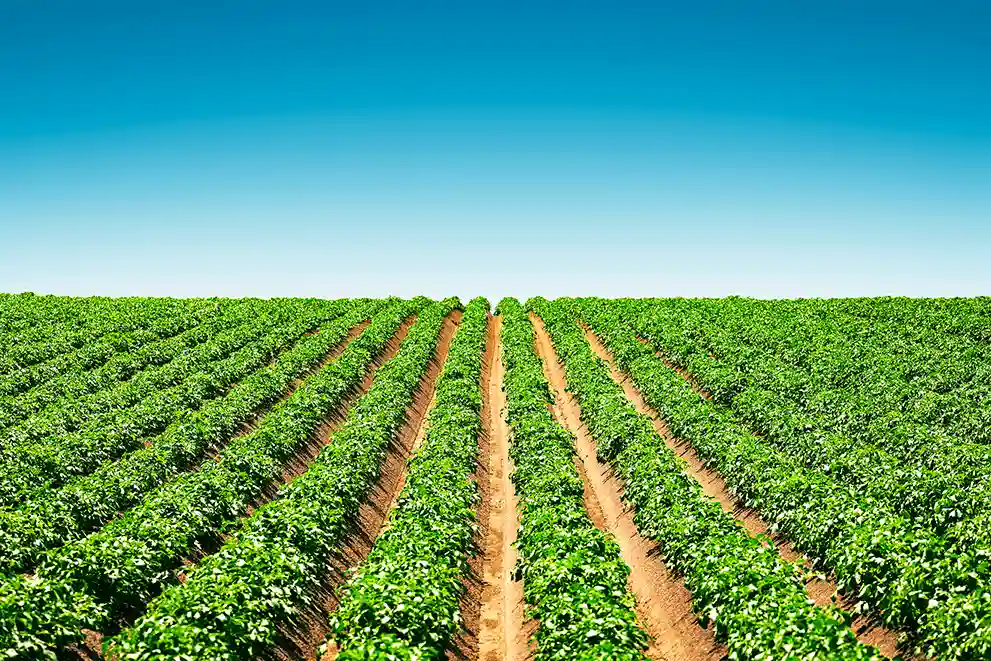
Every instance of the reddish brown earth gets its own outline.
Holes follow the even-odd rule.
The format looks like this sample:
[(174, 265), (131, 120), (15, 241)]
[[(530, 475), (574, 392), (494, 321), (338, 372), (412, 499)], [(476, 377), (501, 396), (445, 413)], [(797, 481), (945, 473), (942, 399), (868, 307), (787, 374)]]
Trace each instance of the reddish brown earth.
[(483, 496), (482, 525), (484, 536), (482, 559), (482, 582), (478, 637), (478, 658), (482, 661), (519, 661), (531, 655), (528, 644), (534, 625), (524, 623), (522, 585), (512, 576), (517, 560), (515, 541), (518, 527), (517, 504), (510, 476), (513, 469), (509, 455), (510, 433), (505, 417), (506, 399), (502, 386), (504, 369), (501, 357), (501, 317), (493, 317), (489, 330), (484, 411), (489, 452), (482, 458), (485, 480), (480, 483)]
[[(720, 503), (723, 509), (739, 520), (752, 535), (764, 535), (774, 539), (775, 545), (781, 556), (790, 561), (805, 564), (806, 559), (787, 539), (771, 533), (768, 525), (757, 513), (738, 502), (719, 473), (708, 468), (688, 442), (674, 436), (662, 417), (648, 405), (627, 375), (620, 370), (606, 347), (590, 329), (585, 328), (583, 333), (598, 357), (608, 364), (613, 379), (622, 386), (626, 395), (634, 404), (638, 411), (651, 417), (655, 428), (664, 439), (667, 445), (686, 461), (686, 472), (698, 481), (705, 493)], [(852, 627), (861, 643), (877, 646), (882, 654), (891, 657), (898, 654), (898, 634), (876, 624), (866, 617), (859, 616), (854, 619)], [(806, 582), (806, 588), (810, 598), (818, 605), (823, 606), (836, 603), (843, 604), (837, 584), (825, 576), (809, 572)], [(691, 375), (681, 370), (675, 370), (692, 385), (701, 396), (710, 398), (709, 394), (698, 387)]]
[[(477, 554), (471, 559), (469, 575), (464, 578), (465, 592), (460, 604), (466, 630), (456, 635), (447, 658), (474, 661), (524, 661), (534, 656), (533, 636), (538, 624), (525, 616), (521, 582), (513, 579), (517, 556), (514, 546), (519, 520), (511, 474), (510, 431), (505, 418), (506, 398), (502, 388), (504, 369), (501, 359), (501, 317), (490, 317), (481, 385), (483, 432), (479, 440), (478, 465), (474, 476), (481, 495), (478, 511)], [(536, 332), (536, 346), (556, 399), (552, 414), (576, 436), (576, 465), (584, 483), (586, 509), (595, 526), (617, 539), (624, 560), (631, 567), (629, 589), (635, 597), (638, 622), (653, 637), (647, 656), (656, 660), (712, 661), (723, 658), (727, 650), (713, 640), (711, 632), (699, 626), (691, 608), (691, 594), (659, 558), (655, 543), (639, 534), (630, 511), (622, 499), (623, 484), (608, 465), (597, 460), (596, 443), (581, 420), (581, 407), (567, 389), (566, 376), (540, 318), (530, 315)], [(274, 659), (318, 659), (318, 646), (326, 639), (328, 618), (337, 606), (337, 592), (352, 570), (365, 560), (385, 526), (405, 481), (407, 461), (426, 436), (428, 412), (433, 403), (436, 383), (462, 314), (456, 311), (445, 321), (434, 357), (421, 383), (404, 425), (389, 449), (373, 492), (363, 505), (343, 547), (329, 561), (329, 571), (314, 595), (313, 604), (280, 630), (281, 645), (269, 655)], [(647, 404), (627, 376), (621, 372), (600, 340), (586, 327), (584, 335), (638, 411), (649, 416), (669, 447), (685, 460), (685, 471), (751, 534), (770, 536), (783, 558), (800, 563), (805, 559), (787, 540), (769, 535), (767, 523), (754, 512), (740, 505), (717, 472), (708, 469), (688, 443), (673, 436), (664, 421)], [(269, 486), (246, 513), (271, 499), (283, 485), (303, 473), (332, 436), (358, 398), (371, 388), (377, 368), (396, 355), (414, 320), (410, 318), (400, 327), (362, 382), (335, 413), (329, 416), (286, 467), (281, 479)], [(897, 635), (858, 617), (853, 626), (861, 642), (878, 646), (888, 657), (897, 653)], [(810, 598), (819, 605), (841, 602), (835, 582), (810, 573), (806, 585)], [(102, 635), (88, 631), (86, 645), (75, 652), (76, 658), (99, 659)], [(310, 374), (327, 365), (367, 326), (367, 321), (351, 330), (347, 339), (333, 349)], [(700, 396), (709, 397), (689, 373), (667, 364), (692, 384)], [(220, 538), (186, 560), (191, 564), (217, 548)], [(242, 433), (251, 432), (269, 406), (244, 425)], [(332, 648), (320, 661), (334, 660), (338, 653)], [(301, 377), (285, 393), (286, 398), (303, 382)]]

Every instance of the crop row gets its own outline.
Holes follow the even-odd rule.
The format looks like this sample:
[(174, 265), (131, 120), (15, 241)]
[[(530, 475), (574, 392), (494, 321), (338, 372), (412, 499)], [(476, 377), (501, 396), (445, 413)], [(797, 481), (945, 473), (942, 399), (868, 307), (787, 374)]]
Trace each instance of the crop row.
[(766, 403), (795, 410), (793, 428), (801, 430), (811, 425), (824, 437), (835, 437), (834, 444), (864, 449), (864, 455), (879, 449), (909, 467), (945, 473), (964, 486), (984, 481), (991, 466), (987, 432), (991, 427), (991, 401), (985, 396), (991, 384), (991, 345), (969, 343), (938, 332), (939, 324), (929, 316), (901, 327), (842, 314), (838, 303), (829, 302), (816, 314), (789, 314), (795, 307), (799, 312), (805, 308), (790, 301), (781, 309), (781, 302), (617, 302), (626, 315), (641, 312), (635, 327), (664, 350), (667, 357), (679, 365), (693, 362), (695, 371), (705, 368), (715, 379), (712, 394), (723, 405), (766, 407)]
[[(359, 506), (373, 488), (385, 453), (404, 423), (422, 378), (434, 354), (445, 318), (459, 303), (451, 299), (423, 308), (396, 356), (378, 370), (370, 390), (360, 399), (305, 473), (283, 487), (272, 501), (256, 510), (222, 548), (199, 564), (181, 585), (172, 586), (150, 604), (147, 614), (115, 640), (115, 652), (124, 658), (140, 661), (176, 659), (195, 649), (199, 661), (254, 659), (276, 642), (278, 627), (294, 615), (300, 606), (310, 603), (328, 567), (327, 562), (356, 518)], [(314, 410), (309, 429), (332, 409), (329, 401)]]
[(612, 465), (623, 482), (625, 499), (633, 505), (635, 522), (642, 535), (655, 541), (666, 564), (682, 575), (693, 600), (694, 608), (704, 626), (713, 625), (716, 639), (727, 645), (729, 659), (882, 659), (877, 649), (861, 645), (849, 627), (850, 616), (836, 608), (820, 609), (810, 603), (802, 579), (802, 569), (786, 561), (761, 539), (753, 537), (716, 502), (704, 495), (700, 485), (686, 474), (684, 461), (669, 449), (648, 416), (638, 413), (611, 376), (608, 366), (594, 354), (576, 321), (577, 312), (572, 303), (560, 300), (552, 304), (538, 298), (527, 303), (544, 322), (566, 373), (569, 391), (575, 394), (581, 406), (582, 418), (597, 443), (598, 457)]
[[(884, 448), (892, 448), (893, 440), (880, 447), (870, 442), (823, 430), (816, 415), (801, 407), (790, 398), (749, 381), (743, 383), (740, 378), (742, 368), (724, 361), (692, 346), (672, 325), (657, 318), (648, 323), (641, 316), (637, 328), (649, 327), (652, 347), (657, 348), (677, 366), (689, 372), (694, 382), (728, 407), (752, 428), (809, 469), (827, 474), (834, 480), (910, 519), (915, 527), (939, 534), (954, 551), (970, 553), (991, 553), (991, 483), (986, 479), (991, 466), (991, 446), (975, 444), (972, 450), (965, 452), (961, 441), (951, 441), (950, 446), (962, 449), (960, 454), (929, 467), (894, 456)], [(635, 318), (623, 304), (605, 303), (616, 306), (628, 318)], [(941, 456), (950, 457), (954, 453), (947, 449)]]
[(201, 458), (208, 449), (221, 446), (236, 434), (263, 407), (282, 398), (294, 381), (323, 360), (329, 350), (341, 343), (351, 330), (380, 307), (380, 303), (354, 304), (352, 310), (314, 334), (303, 337), (295, 346), (279, 355), (274, 364), (259, 369), (238, 383), (223, 396), (209, 402), (199, 411), (186, 411), (149, 445), (124, 456), (118, 461), (105, 463), (93, 473), (72, 480), (60, 489), (43, 490), (14, 510), (0, 510), (0, 570), (8, 573), (32, 568), (42, 553), (91, 532), (120, 512), (139, 502), (143, 496)]
[[(125, 328), (138, 328), (154, 319), (170, 314), (178, 316), (191, 313), (201, 315), (203, 320), (221, 315), (230, 308), (238, 306), (248, 299), (173, 299), (169, 298), (36, 296), (24, 293), (23, 295), (4, 295), (0, 305), (0, 348), (19, 346), (23, 349), (39, 343), (45, 343), (72, 332), (85, 332), (91, 340), (99, 337), (99, 333), (123, 332)], [(85, 341), (84, 337), (77, 338), (76, 342)]]
[(919, 334), (925, 334), (932, 328), (940, 333), (961, 337), (975, 343), (991, 342), (991, 327), (987, 322), (991, 315), (991, 297), (957, 298), (886, 297), (865, 297), (839, 300), (848, 314), (860, 317), (873, 324), (879, 321), (885, 321), (904, 328), (915, 326)]
[(0, 448), (8, 449), (20, 445), (34, 443), (47, 438), (63, 435), (82, 429), (106, 426), (108, 420), (136, 404), (149, 395), (178, 384), (210, 363), (223, 359), (255, 341), (275, 325), (276, 319), (264, 314), (242, 324), (222, 329), (204, 342), (187, 349), (180, 346), (174, 347), (177, 357), (163, 364), (143, 370), (130, 379), (100, 390), (50, 406), (5, 430), (0, 437)]
[[(844, 326), (852, 327), (879, 344), (882, 362), (898, 367), (892, 373), (910, 387), (874, 388), (882, 394), (879, 408), (899, 411), (900, 417), (961, 439), (991, 442), (988, 424), (991, 419), (991, 405), (986, 396), (991, 380), (991, 332), (988, 322), (989, 299), (880, 299), (838, 300), (834, 306), (845, 315)], [(858, 363), (870, 365), (869, 356), (855, 356)], [(844, 339), (854, 346), (863, 344), (860, 337)], [(848, 431), (856, 434), (863, 425), (853, 425)]]
[(52, 551), (39, 566), (35, 578), (17, 574), (0, 582), (0, 649), (12, 658), (36, 658), (82, 639), (82, 628), (100, 629), (123, 612), (139, 610), (165, 586), (177, 581), (173, 573), (185, 558), (206, 544), (213, 543), (282, 472), (284, 463), (296, 453), (327, 415), (336, 410), (359, 384), (406, 317), (424, 304), (418, 299), (411, 302), (397, 302), (376, 315), (369, 326), (340, 356), (302, 382), (289, 398), (273, 407), (252, 432), (233, 439), (215, 458), (206, 460), (197, 470), (184, 473), (147, 495), (143, 501), (93, 534)]
[(0, 334), (0, 346), (4, 347), (46, 339), (51, 336), (49, 329), (66, 330), (80, 327), (102, 315), (93, 313), (94, 309), (100, 308), (104, 315), (108, 309), (119, 308), (133, 301), (108, 297), (78, 297), (47, 295), (39, 296), (32, 293), (21, 294), (0, 294), (0, 320), (3, 324)]
[(0, 321), (2, 325), (0, 332), (0, 347), (6, 347), (15, 344), (36, 341), (50, 336), (49, 329), (61, 330), (79, 326), (83, 321), (85, 308), (91, 306), (93, 301), (101, 300), (105, 302), (111, 299), (69, 297), (61, 296), (37, 296), (31, 293), (22, 294), (0, 294)]
[[(187, 318), (171, 319), (169, 328), (145, 329), (131, 333), (113, 334), (52, 361), (26, 369), (33, 380), (43, 366), (54, 372), (57, 378), (48, 375), (44, 382), (17, 397), (4, 400), (0, 412), (0, 430), (47, 407), (66, 408), (65, 403), (106, 389), (137, 376), (147, 379), (141, 370), (162, 366), (182, 356), (187, 351), (208, 341), (227, 328), (236, 328), (260, 316), (275, 313), (285, 320), (304, 314), (319, 313), (321, 319), (330, 319), (351, 302), (331, 301), (318, 305), (278, 304), (249, 301), (234, 307), (225, 315), (200, 322)], [(21, 374), (17, 373), (0, 385), (0, 393), (14, 395), (26, 381), (12, 378)], [(90, 398), (102, 403), (107, 398)]]
[[(159, 346), (176, 346), (180, 350), (200, 344), (209, 339), (224, 322), (218, 320), (187, 329), (180, 329), (175, 335), (163, 337), (152, 331), (145, 330), (116, 335), (85, 346), (72, 354), (65, 355), (55, 360), (22, 371), (30, 374), (15, 373), (0, 386), (3, 399), (0, 405), (0, 431), (64, 399), (75, 398), (101, 390), (116, 381), (124, 381), (145, 364), (150, 364), (159, 357)], [(47, 378), (42, 377), (40, 366), (45, 368)], [(167, 354), (159, 364), (163, 364), (171, 358)]]
[[(35, 297), (26, 296), (8, 298), (7, 302), (18, 307), (4, 315), (0, 335), (0, 346), (4, 349), (0, 362), (0, 376), (75, 349), (100, 336), (99, 332), (84, 334), (86, 326), (115, 317), (130, 306), (130, 312), (142, 313), (125, 299), (90, 299), (66, 297)], [(156, 312), (161, 306), (144, 308), (144, 313)]]
[[(199, 360), (187, 364), (190, 374), (178, 384), (163, 389), (139, 388), (144, 396), (135, 405), (92, 419), (79, 431), (9, 444), (0, 461), (0, 503), (12, 507), (42, 489), (60, 486), (70, 477), (90, 473), (102, 463), (141, 447), (143, 438), (160, 433), (184, 411), (196, 409), (205, 402), (220, 396), (234, 383), (265, 364), (276, 354), (314, 327), (318, 320), (304, 317), (264, 330), (271, 323), (259, 321), (260, 326), (250, 327), (207, 346), (213, 349), (198, 353)], [(225, 353), (239, 346), (244, 346), (221, 360), (208, 360), (218, 353)]]
[(398, 658), (403, 659), (442, 659), (453, 635), (463, 626), (459, 604), (476, 526), (475, 509), (478, 503), (478, 486), (473, 478), (482, 426), (480, 415), (482, 403), (481, 376), (489, 308), (487, 300), (477, 297), (467, 307), (436, 385), (435, 401), (428, 417), (428, 428), (423, 444), (409, 464), (405, 483), (397, 503), (367, 559), (342, 590), (337, 611), (331, 616), (331, 630), (340, 652), (338, 659)]
[(75, 350), (109, 333), (130, 331), (149, 326), (154, 319), (173, 317), (191, 313), (195, 315), (201, 310), (210, 311), (211, 305), (201, 300), (157, 299), (104, 299), (91, 305), (84, 302), (66, 304), (75, 307), (80, 311), (79, 323), (71, 325), (62, 332), (45, 332), (34, 342), (18, 339), (7, 346), (0, 361), (0, 375), (6, 375), (19, 369), (42, 362)]
[(677, 356), (674, 364), (690, 373), (694, 382), (728, 406), (752, 428), (801, 461), (809, 468), (827, 473), (834, 479), (853, 488), (916, 522), (920, 526), (943, 535), (952, 544), (990, 543), (978, 530), (986, 530), (991, 517), (991, 491), (986, 479), (991, 462), (991, 446), (980, 446), (986, 460), (977, 464), (955, 458), (956, 465), (982, 474), (981, 481), (962, 478), (960, 470), (942, 466), (937, 470), (899, 459), (880, 446), (822, 430), (816, 417), (785, 396), (752, 384), (741, 385), (738, 377), (739, 371), (702, 351), (694, 351), (675, 333), (659, 332), (651, 335), (651, 345), (667, 356)]
[[(76, 380), (80, 374), (105, 364), (123, 352), (128, 354), (173, 338), (192, 337), (186, 341), (190, 347), (209, 338), (208, 331), (223, 318), (202, 320), (195, 315), (168, 316), (147, 326), (130, 332), (109, 334), (76, 350), (13, 372), (0, 379), (0, 395), (6, 398), (19, 396), (17, 400), (4, 400), (0, 428), (8, 427), (16, 419), (35, 412), (61, 394), (75, 392), (74, 388), (85, 387), (90, 384)], [(126, 378), (128, 368), (126, 363), (116, 368), (123, 375), (119, 380)], [(11, 410), (7, 410), (16, 402), (17, 406)]]
[(69, 433), (81, 428), (103, 427), (112, 424), (112, 417), (133, 406), (150, 395), (177, 385), (212, 362), (221, 360), (253, 343), (279, 326), (297, 326), (307, 321), (314, 324), (323, 319), (332, 319), (337, 311), (325, 314), (318, 310), (289, 306), (268, 309), (232, 323), (226, 327), (222, 326), (207, 341), (188, 350), (178, 346), (171, 348), (177, 355), (162, 365), (150, 367), (137, 373), (130, 379), (47, 408), (23, 422), (6, 430), (0, 438), (0, 446), (4, 447)]
[(908, 631), (921, 652), (959, 661), (985, 659), (991, 654), (991, 592), (987, 591), (991, 553), (948, 550), (944, 539), (916, 527), (881, 504), (842, 485), (825, 474), (808, 470), (803, 464), (751, 432), (722, 407), (699, 396), (688, 383), (641, 342), (614, 307), (587, 300), (581, 307), (583, 317), (606, 343), (622, 368), (628, 372), (648, 403), (664, 417), (675, 435), (691, 443), (700, 456), (720, 473), (740, 501), (760, 514), (819, 566), (833, 574), (842, 591), (857, 601), (856, 610), (875, 612), (888, 627)]
[(649, 637), (636, 623), (633, 596), (626, 590), (629, 572), (615, 540), (595, 527), (585, 510), (583, 481), (576, 467), (573, 435), (555, 421), (549, 410), (554, 400), (535, 349), (533, 328), (521, 304), (515, 299), (502, 299), (497, 310), (504, 318), (502, 330), (505, 392), (511, 436), (510, 455), (515, 465), (512, 477), (520, 509), (520, 525), (516, 543), (520, 558), (516, 571), (523, 582), (523, 591), (529, 614), (538, 621), (536, 660), (597, 659), (644, 659)]

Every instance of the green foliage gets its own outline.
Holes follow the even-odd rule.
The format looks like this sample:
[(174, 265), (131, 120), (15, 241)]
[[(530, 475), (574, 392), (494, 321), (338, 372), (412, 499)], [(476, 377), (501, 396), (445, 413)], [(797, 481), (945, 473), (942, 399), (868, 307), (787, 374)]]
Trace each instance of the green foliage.
[(728, 645), (728, 659), (835, 659), (882, 660), (876, 649), (860, 645), (848, 624), (850, 617), (836, 608), (820, 609), (809, 603), (799, 568), (785, 561), (764, 539), (751, 537), (720, 505), (703, 494), (700, 485), (686, 474), (683, 460), (668, 448), (654, 428), (650, 418), (637, 412), (611, 377), (608, 366), (593, 353), (576, 321), (577, 307), (565, 300), (552, 304), (543, 299), (532, 299), (528, 304), (544, 321), (566, 373), (569, 390), (574, 393), (582, 408), (582, 419), (597, 442), (600, 458), (611, 463), (624, 483), (624, 498), (633, 505), (635, 522), (641, 534), (655, 541), (667, 565), (682, 575), (702, 625), (713, 625), (716, 639)]
[[(182, 584), (171, 586), (149, 605), (148, 612), (114, 641), (114, 653), (134, 660), (174, 659), (193, 649), (201, 660), (236, 660), (256, 657), (274, 643), (278, 627), (310, 600), (333, 550), (341, 542), (360, 505), (373, 486), (389, 443), (400, 430), (417, 388), (433, 356), (445, 316), (459, 303), (452, 299), (423, 308), (397, 355), (377, 371), (372, 387), (349, 412), (346, 420), (303, 475), (283, 487), (272, 501), (256, 510), (223, 548), (199, 564)], [(281, 418), (267, 428), (270, 435), (264, 447), (286, 443), (280, 439), (308, 433), (333, 407), (315, 405), (312, 410)]]
[[(44, 408), (106, 388), (118, 381), (125, 381), (147, 366), (164, 364), (178, 356), (182, 349), (195, 346), (209, 339), (223, 323), (230, 323), (229, 317), (219, 317), (212, 308), (199, 308), (178, 312), (169, 308), (162, 310), (161, 315), (149, 319), (143, 327), (128, 331), (110, 333), (69, 353), (60, 355), (48, 361), (20, 369), (0, 379), (0, 430), (5, 429), (31, 415), (35, 415)], [(149, 308), (158, 309), (149, 303)]]
[[(71, 595), (71, 599), (43, 601), (29, 622), (13, 617), (0, 620), (0, 650), (13, 649), (17, 645), (52, 650), (67, 642), (65, 631), (74, 632), (76, 642), (82, 638), (81, 627), (99, 629), (125, 608), (141, 608), (165, 586), (177, 582), (172, 572), (200, 544), (212, 541), (238, 518), (266, 485), (281, 475), (284, 462), (294, 455), (323, 420), (360, 384), (373, 362), (406, 317), (424, 305), (424, 300), (397, 302), (376, 315), (360, 337), (350, 343), (341, 356), (303, 381), (290, 397), (272, 408), (253, 432), (235, 438), (214, 459), (208, 460), (196, 471), (185, 473), (153, 491), (139, 504), (94, 533), (50, 552), (37, 569), (38, 580), (29, 585), (16, 575), (0, 582), (0, 613), (6, 612), (5, 603), (17, 604), (26, 590)], [(78, 603), (95, 603), (97, 608), (81, 609)]]
[[(874, 612), (887, 626), (909, 632), (919, 652), (947, 659), (975, 661), (991, 656), (991, 600), (988, 596), (991, 553), (979, 547), (972, 551), (953, 547), (942, 537), (891, 510), (886, 505), (835, 480), (824, 468), (810, 469), (802, 460), (774, 446), (771, 440), (755, 435), (723, 406), (698, 396), (689, 384), (642, 343), (625, 321), (634, 317), (619, 306), (603, 305), (601, 301), (587, 300), (580, 303), (583, 316), (606, 343), (652, 407), (662, 415), (675, 435), (690, 442), (699, 455), (723, 476), (730, 488), (743, 504), (757, 511), (819, 567), (834, 575), (842, 591), (856, 601), (856, 610)], [(987, 544), (987, 526), (981, 543)]]
[(841, 301), (754, 301), (734, 299), (726, 301), (631, 301), (618, 304), (637, 331), (672, 362), (691, 373), (694, 380), (751, 426), (811, 469), (821, 471), (952, 540), (971, 536), (970, 519), (991, 516), (991, 435), (991, 402), (986, 395), (991, 382), (991, 345), (974, 341), (959, 329), (975, 332), (989, 327), (984, 299), (945, 302), (937, 300), (901, 300), (890, 306), (884, 299)]
[(409, 463), (405, 484), (396, 505), (365, 563), (342, 589), (338, 608), (331, 618), (332, 635), (341, 651), (340, 659), (391, 658), (407, 659), (441, 659), (454, 633), (463, 626), (459, 604), (474, 532), (478, 489), (472, 477), (477, 462), (478, 438), (482, 431), (480, 413), (482, 404), (481, 375), (489, 308), (489, 302), (480, 297), (468, 304), (437, 383), (435, 402), (428, 416), (428, 431), (421, 447)]
[(504, 318), (502, 333), (505, 371), (504, 388), (507, 394), (508, 420), (513, 435), (510, 451), (515, 467), (512, 477), (521, 510), (517, 546), (519, 553), (518, 576), (523, 582), (524, 599), (529, 605), (529, 614), (541, 623), (536, 633), (538, 661), (574, 659), (643, 659), (649, 636), (636, 624), (633, 597), (627, 590), (629, 571), (613, 538), (596, 529), (584, 509), (582, 480), (574, 463), (574, 439), (568, 431), (555, 422), (549, 410), (553, 398), (534, 347), (534, 331), (524, 310), (516, 299), (502, 299), (497, 310)]
[(341, 342), (350, 330), (379, 307), (380, 303), (355, 303), (352, 310), (339, 319), (321, 327), (320, 332), (303, 337), (291, 348), (280, 354), (272, 365), (266, 365), (239, 382), (222, 397), (209, 401), (199, 411), (185, 411), (160, 435), (152, 439), (149, 445), (126, 455), (117, 461), (105, 463), (93, 473), (75, 479), (59, 489), (41, 491), (17, 509), (0, 511), (0, 567), (9, 572), (32, 568), (43, 552), (83, 536), (141, 500), (143, 496), (201, 458), (210, 447), (220, 446), (234, 436), (263, 407), (280, 399), (294, 381), (319, 363), (330, 349)]
[[(148, 612), (116, 642), (136, 658), (244, 659), (261, 655), (308, 600), (370, 487), (433, 350), (443, 314), (458, 302), (285, 299), (210, 299), (86, 298), (0, 294), (0, 600), (0, 656), (30, 659), (54, 658), (87, 630)], [(991, 659), (991, 299), (867, 299), (776, 301), (656, 299), (530, 301), (544, 319), (602, 459), (615, 467), (641, 533), (653, 538), (693, 595), (695, 611), (736, 659), (872, 658), (876, 652), (853, 641), (845, 611), (812, 607), (804, 598), (801, 574), (764, 540), (751, 538), (702, 492), (586, 344), (575, 318), (593, 327), (651, 405), (725, 479), (731, 491), (837, 580), (856, 608), (905, 633), (915, 652), (953, 661)], [(404, 490), (368, 560), (347, 582), (331, 625), (343, 659), (438, 659), (462, 625), (458, 605), (475, 522), (481, 360), (488, 304), (481, 298), (469, 304), (438, 385), (425, 442), (411, 461)], [(647, 637), (636, 625), (619, 550), (587, 517), (570, 434), (554, 422), (531, 326), (517, 300), (501, 302), (514, 476), (521, 509), (518, 568), (542, 659), (642, 659)], [(422, 311), (398, 357), (378, 372), (374, 386), (307, 472), (248, 518), (243, 513), (281, 474), (319, 424), (357, 387), (404, 318)], [(375, 313), (371, 324), (338, 359), (310, 374), (350, 328)], [(184, 559), (220, 547), (179, 583)]]
[[(44, 362), (53, 361), (59, 366), (72, 366), (72, 362), (60, 361), (62, 357), (116, 334), (127, 333), (150, 327), (168, 328), (159, 324), (170, 317), (189, 323), (190, 319), (204, 320), (216, 314), (216, 305), (202, 299), (128, 298), (110, 298), (104, 297), (82, 298), (46, 296), (42, 297), (14, 297), (15, 310), (8, 309), (3, 318), (3, 330), (0, 334), (0, 376), (8, 389), (11, 384), (6, 379), (26, 378), (24, 370), (38, 369), (41, 378), (57, 375), (43, 366)], [(5, 389), (0, 391), (7, 395), (16, 394)]]
[(180, 415), (224, 394), (231, 385), (267, 363), (280, 351), (324, 320), (323, 312), (301, 314), (297, 306), (277, 309), (231, 331), (220, 333), (210, 341), (194, 349), (182, 358), (158, 369), (150, 370), (118, 386), (70, 403), (11, 430), (0, 446), (0, 505), (15, 506), (44, 489), (61, 486), (70, 477), (90, 473), (103, 463), (141, 447), (145, 438), (160, 433)]

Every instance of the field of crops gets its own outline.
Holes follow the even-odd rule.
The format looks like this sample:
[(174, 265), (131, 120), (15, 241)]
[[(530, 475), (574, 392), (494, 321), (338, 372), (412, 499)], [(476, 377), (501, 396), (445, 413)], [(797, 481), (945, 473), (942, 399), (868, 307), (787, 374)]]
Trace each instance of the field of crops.
[(487, 299), (235, 299), (71, 298), (0, 294), (0, 658), (170, 660), (324, 659), (631, 660), (991, 659), (991, 299), (860, 299), (765, 301), (746, 299), (503, 299), (493, 309)]

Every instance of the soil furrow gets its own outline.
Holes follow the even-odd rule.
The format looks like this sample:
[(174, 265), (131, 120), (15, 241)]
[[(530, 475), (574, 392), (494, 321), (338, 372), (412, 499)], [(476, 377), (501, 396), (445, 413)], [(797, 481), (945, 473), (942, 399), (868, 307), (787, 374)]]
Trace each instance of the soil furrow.
[(459, 607), (464, 627), (454, 635), (451, 645), (446, 654), (446, 658), (452, 661), (456, 660), (477, 661), (480, 657), (480, 638), (483, 594), (486, 585), (484, 577), (486, 554), (486, 541), (490, 533), (491, 500), (488, 486), (490, 475), (491, 454), (493, 450), (492, 433), (489, 428), (489, 411), (491, 404), (488, 388), (492, 375), (493, 361), (498, 359), (496, 343), (494, 317), (489, 313), (486, 328), (486, 341), (483, 356), (479, 387), (482, 398), (480, 413), (481, 430), (478, 439), (475, 469), (471, 476), (478, 491), (478, 504), (476, 508), (476, 527), (473, 537), (473, 550), (468, 559), (468, 571), (461, 581), (465, 591), (459, 599)]
[(501, 337), (502, 317), (494, 316), (490, 324), (486, 361), (487, 366), (483, 408), (488, 449), (483, 456), (485, 480), (480, 483), (482, 494), (481, 519), (483, 532), (482, 575), (478, 629), (478, 658), (482, 661), (521, 661), (529, 656), (528, 635), (524, 625), (522, 584), (513, 577), (517, 559), (515, 543), (519, 523), (514, 488), (510, 478), (513, 469), (509, 453), (510, 433), (505, 417), (506, 397), (502, 387), (504, 370), (501, 358)]
[[(796, 550), (788, 540), (770, 532), (768, 524), (754, 511), (741, 505), (733, 495), (719, 473), (708, 468), (688, 442), (674, 436), (662, 417), (648, 405), (626, 374), (619, 369), (608, 350), (591, 329), (583, 327), (584, 335), (597, 356), (607, 363), (614, 380), (622, 386), (627, 396), (634, 404), (638, 411), (651, 417), (655, 428), (668, 446), (687, 462), (686, 472), (700, 483), (705, 493), (719, 502), (723, 509), (739, 520), (752, 535), (764, 535), (773, 539), (776, 547), (782, 557), (793, 562), (804, 563), (806, 557)], [(869, 618), (858, 615), (851, 625), (861, 643), (875, 646), (886, 656), (895, 656), (898, 652), (898, 634), (878, 625)], [(824, 606), (834, 603), (843, 604), (837, 584), (821, 574), (810, 574), (806, 581), (806, 588), (810, 598), (818, 605)], [(699, 392), (700, 396), (707, 397), (708, 393), (698, 390), (690, 374), (675, 370)]]
[(639, 534), (631, 513), (622, 501), (622, 484), (608, 465), (598, 461), (596, 443), (581, 420), (581, 409), (574, 396), (567, 392), (566, 376), (553, 348), (550, 338), (541, 320), (531, 313), (538, 352), (544, 362), (544, 371), (555, 395), (554, 414), (558, 421), (576, 436), (577, 463), (585, 485), (586, 509), (596, 526), (614, 536), (620, 546), (622, 557), (631, 569), (629, 586), (636, 599), (638, 621), (653, 638), (646, 655), (652, 659), (698, 661), (713, 661), (723, 657), (726, 650), (713, 639), (712, 632), (699, 626), (692, 609), (691, 595), (678, 578), (671, 573), (654, 551), (656, 545)]
[(286, 643), (273, 654), (278, 659), (299, 659), (331, 661), (337, 657), (337, 650), (332, 644), (326, 654), (320, 657), (317, 649), (329, 633), (328, 616), (338, 607), (337, 591), (353, 570), (361, 565), (370, 553), (404, 485), (408, 460), (425, 435), (428, 411), (433, 401), (437, 381), (461, 317), (461, 311), (456, 311), (445, 319), (434, 355), (421, 382), (413, 402), (407, 411), (405, 424), (390, 445), (381, 467), (380, 476), (372, 492), (359, 509), (358, 517), (341, 549), (330, 561), (329, 572), (322, 582), (312, 606), (300, 614), (292, 629), (281, 632)]

